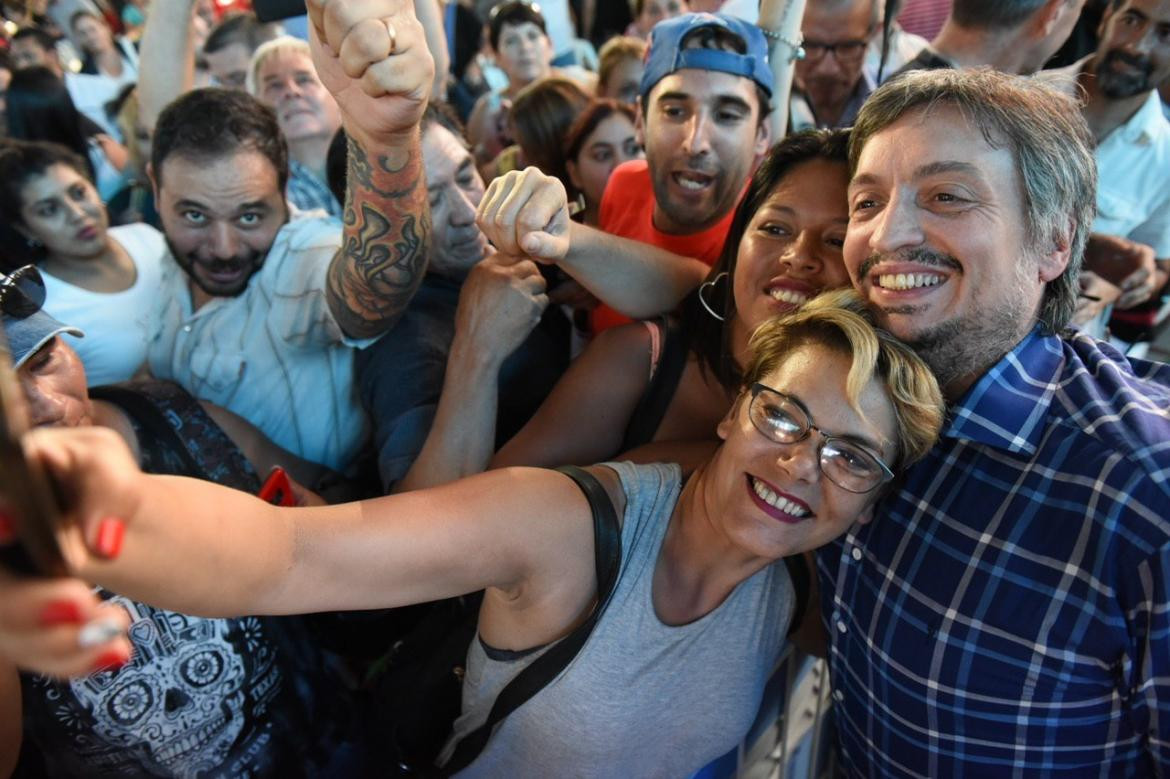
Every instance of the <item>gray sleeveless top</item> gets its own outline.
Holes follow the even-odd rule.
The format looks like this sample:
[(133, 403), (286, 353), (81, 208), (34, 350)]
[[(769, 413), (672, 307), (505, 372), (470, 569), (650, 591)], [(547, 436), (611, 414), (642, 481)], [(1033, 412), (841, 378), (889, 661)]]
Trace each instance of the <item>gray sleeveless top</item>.
[[(652, 601), (653, 573), (667, 525), (680, 494), (681, 474), (677, 465), (613, 463), (627, 497), (622, 536), (623, 558), (619, 577), (610, 603), (581, 652), (560, 676), (504, 720), (474, 763), (461, 776), (509, 777), (588, 776), (675, 777), (688, 775), (736, 746), (752, 724), (767, 680), (783, 647), (793, 604), (792, 586), (783, 561), (776, 562), (742, 583), (714, 611), (685, 626), (667, 626), (658, 619)], [(448, 758), (456, 741), (483, 723), (499, 691), (544, 650), (513, 656), (486, 648), (478, 638), (470, 645), (461, 711), (443, 760)]]

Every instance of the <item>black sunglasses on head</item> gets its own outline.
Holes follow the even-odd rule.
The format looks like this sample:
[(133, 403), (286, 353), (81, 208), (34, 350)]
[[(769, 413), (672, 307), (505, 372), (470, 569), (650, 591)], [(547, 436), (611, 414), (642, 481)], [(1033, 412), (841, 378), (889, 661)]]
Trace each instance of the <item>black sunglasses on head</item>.
[(19, 319), (27, 318), (41, 309), (45, 301), (46, 291), (43, 279), (35, 266), (25, 265), (0, 280), (0, 307), (4, 315)]

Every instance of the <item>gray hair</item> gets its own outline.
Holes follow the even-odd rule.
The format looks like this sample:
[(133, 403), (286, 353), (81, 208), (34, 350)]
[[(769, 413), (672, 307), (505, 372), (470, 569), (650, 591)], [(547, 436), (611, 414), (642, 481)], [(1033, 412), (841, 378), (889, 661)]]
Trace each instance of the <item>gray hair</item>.
[(259, 80), (260, 71), (267, 62), (279, 55), (290, 54), (302, 55), (311, 61), (311, 50), (309, 44), (304, 40), (290, 36), (283, 35), (263, 43), (254, 51), (248, 69), (246, 81), (246, 90), (253, 96), (259, 98), (263, 87)]
[(1047, 243), (1046, 248), (1068, 247), (1070, 254), (1066, 271), (1046, 285), (1038, 319), (1049, 332), (1058, 332), (1068, 324), (1076, 305), (1083, 252), (1096, 212), (1095, 197), (1097, 176), (1092, 137), (1076, 101), (1041, 80), (1010, 75), (984, 68), (972, 70), (947, 69), (909, 72), (879, 87), (863, 105), (852, 133), (849, 152), (851, 174), (855, 171), (862, 149), (871, 137), (910, 112), (944, 106), (956, 108), (979, 131), (991, 146), (1009, 148), (1019, 171), (1025, 210), (1025, 225), (1037, 243)]

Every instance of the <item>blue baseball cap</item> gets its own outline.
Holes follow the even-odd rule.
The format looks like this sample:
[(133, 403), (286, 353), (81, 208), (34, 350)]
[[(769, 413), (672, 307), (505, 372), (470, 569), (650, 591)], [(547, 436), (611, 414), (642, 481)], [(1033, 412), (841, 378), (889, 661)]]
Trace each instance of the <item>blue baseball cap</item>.
[[(2, 334), (7, 339), (7, 347), (16, 370), (31, 356), (53, 338), (62, 333), (83, 336), (83, 332), (77, 328), (66, 325), (44, 311), (40, 306), (41, 301), (24, 295), (20, 305), (4, 305)], [(25, 267), (19, 271), (26, 282), (43, 287), (43, 283), (35, 268)], [(13, 283), (16, 272), (13, 277), (0, 273), (0, 284)], [(21, 296), (25, 294), (18, 288), (11, 291), (12, 295)]]
[[(661, 79), (679, 70), (687, 68), (728, 73), (750, 79), (763, 89), (770, 99), (774, 90), (774, 78), (768, 62), (768, 46), (764, 36), (758, 27), (739, 18), (719, 13), (688, 13), (659, 22), (652, 28), (645, 67), (640, 86), (640, 94), (643, 100)], [(682, 41), (694, 31), (706, 27), (716, 27), (724, 29), (742, 39), (746, 45), (746, 54), (718, 49), (696, 48), (682, 49)]]

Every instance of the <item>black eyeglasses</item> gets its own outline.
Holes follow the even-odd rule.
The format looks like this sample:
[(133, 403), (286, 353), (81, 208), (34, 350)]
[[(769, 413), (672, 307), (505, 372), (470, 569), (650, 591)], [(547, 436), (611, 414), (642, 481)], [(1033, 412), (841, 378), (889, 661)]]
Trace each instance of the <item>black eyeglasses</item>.
[(4, 315), (19, 319), (24, 319), (40, 310), (45, 302), (46, 292), (43, 279), (35, 266), (27, 265), (19, 268), (0, 280), (0, 307)]
[(751, 400), (749, 406), (749, 417), (756, 429), (771, 441), (782, 444), (794, 444), (804, 440), (815, 430), (822, 437), (818, 452), (819, 469), (828, 479), (844, 490), (855, 493), (865, 493), (894, 478), (892, 470), (879, 458), (859, 443), (826, 433), (814, 425), (808, 412), (796, 399), (760, 383), (751, 386)]
[(828, 43), (806, 40), (802, 43), (805, 53), (805, 62), (816, 62), (824, 58), (826, 54), (832, 53), (838, 62), (842, 64), (855, 64), (862, 59), (868, 46), (868, 40), (849, 40), (833, 43)]

